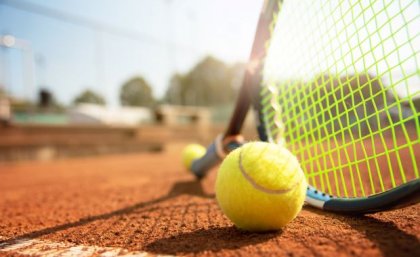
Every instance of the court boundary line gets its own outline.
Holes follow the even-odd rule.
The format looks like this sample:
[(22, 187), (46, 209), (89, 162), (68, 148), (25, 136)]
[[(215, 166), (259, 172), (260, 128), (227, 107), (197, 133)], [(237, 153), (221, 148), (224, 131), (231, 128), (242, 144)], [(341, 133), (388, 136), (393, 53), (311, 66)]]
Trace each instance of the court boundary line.
[[(12, 253), (30, 256), (60, 257), (62, 256), (71, 257), (75, 256), (88, 257), (92, 256), (109, 257), (119, 256), (122, 257), (150, 257), (154, 256), (159, 257), (173, 257), (173, 255), (164, 255), (154, 254), (143, 251), (131, 251), (123, 248), (113, 247), (107, 247), (88, 245), (79, 245), (68, 242), (58, 242), (29, 238), (21, 238), (8, 242), (0, 243), (0, 253)], [(5, 240), (8, 238), (0, 236), (0, 240)]]

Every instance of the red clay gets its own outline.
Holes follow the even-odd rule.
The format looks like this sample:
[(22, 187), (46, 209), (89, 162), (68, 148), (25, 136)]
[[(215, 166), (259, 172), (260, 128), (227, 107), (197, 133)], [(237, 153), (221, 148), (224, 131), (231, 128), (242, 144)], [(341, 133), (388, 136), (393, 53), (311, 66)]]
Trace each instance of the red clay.
[[(307, 207), (283, 231), (261, 234), (238, 231), (219, 209), (214, 198), (214, 189), (215, 171), (201, 183), (195, 181), (183, 168), (179, 159), (179, 153), (175, 151), (158, 154), (117, 155), (81, 159), (63, 160), (44, 163), (0, 164), (0, 236), (6, 237), (9, 241), (20, 238), (37, 238), (60, 242), (65, 241), (81, 244), (118, 247), (134, 250), (141, 250), (159, 254), (195, 255), (202, 256), (249, 256), (253, 255), (272, 256), (420, 256), (420, 204), (403, 209), (363, 216), (347, 216), (332, 214)], [(12, 253), (0, 253), (3, 256), (12, 256)]]

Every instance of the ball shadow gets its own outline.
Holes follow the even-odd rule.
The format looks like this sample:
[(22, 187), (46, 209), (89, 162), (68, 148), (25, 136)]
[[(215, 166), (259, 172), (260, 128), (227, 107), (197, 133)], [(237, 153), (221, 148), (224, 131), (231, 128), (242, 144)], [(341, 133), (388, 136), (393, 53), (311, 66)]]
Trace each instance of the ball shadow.
[(145, 246), (145, 250), (157, 254), (168, 254), (172, 255), (179, 254), (197, 253), (206, 251), (217, 252), (221, 250), (232, 249), (237, 249), (245, 246), (258, 244), (269, 240), (281, 234), (281, 231), (262, 233), (253, 233), (239, 230), (233, 226), (229, 227), (214, 227), (206, 229), (201, 229), (191, 232), (183, 233), (173, 236), (156, 240)]
[(201, 183), (201, 181), (195, 180), (190, 180), (186, 181), (179, 181), (174, 184), (169, 191), (166, 196), (167, 198), (171, 198), (176, 197), (182, 195), (186, 195), (197, 196), (203, 198), (213, 198), (216, 196), (213, 194), (209, 194), (205, 192)]

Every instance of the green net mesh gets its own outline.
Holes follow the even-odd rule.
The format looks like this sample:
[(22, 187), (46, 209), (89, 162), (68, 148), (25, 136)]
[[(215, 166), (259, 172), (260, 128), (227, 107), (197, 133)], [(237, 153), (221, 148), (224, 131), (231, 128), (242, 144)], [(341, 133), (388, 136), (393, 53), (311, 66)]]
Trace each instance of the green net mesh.
[(419, 1), (312, 1), (301, 0), (297, 1), (283, 1), (275, 22), (264, 65), (261, 94), (262, 116), (268, 135), (272, 141), (285, 144), (299, 159), (310, 184), (327, 193), (343, 197), (361, 197), (379, 193), (419, 177), (420, 147), (420, 11)]

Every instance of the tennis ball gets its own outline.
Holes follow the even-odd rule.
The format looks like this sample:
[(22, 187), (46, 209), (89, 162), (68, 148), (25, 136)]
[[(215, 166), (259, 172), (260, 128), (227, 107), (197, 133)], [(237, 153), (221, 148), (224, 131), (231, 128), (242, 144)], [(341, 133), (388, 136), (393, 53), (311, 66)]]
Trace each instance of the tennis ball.
[(223, 161), (218, 172), (216, 183), (216, 197), (219, 205), (227, 217), (240, 229), (251, 231), (264, 231), (279, 230), (296, 217), (303, 205), (306, 193), (307, 183), (304, 174), (296, 157), (284, 147), (276, 144), (261, 142), (252, 142), (246, 144), (230, 153)]
[(185, 147), (182, 153), (182, 159), (183, 163), (188, 170), (191, 168), (192, 162), (196, 159), (201, 158), (206, 152), (206, 148), (198, 144), (189, 144), (189, 145)]

